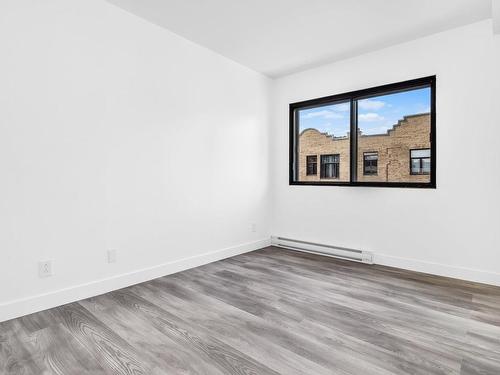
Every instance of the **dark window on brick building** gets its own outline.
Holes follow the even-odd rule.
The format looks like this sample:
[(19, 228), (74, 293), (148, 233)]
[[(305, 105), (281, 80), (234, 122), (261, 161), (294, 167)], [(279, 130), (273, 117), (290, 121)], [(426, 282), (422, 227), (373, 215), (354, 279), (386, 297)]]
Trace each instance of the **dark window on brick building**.
[(307, 169), (307, 175), (317, 175), (317, 155), (310, 155), (306, 157)]
[(410, 151), (410, 169), (412, 175), (426, 175), (430, 174), (431, 170), (431, 149), (415, 149)]
[(376, 152), (365, 152), (363, 155), (363, 174), (366, 175), (377, 175), (378, 173), (378, 153)]
[(339, 178), (339, 174), (340, 154), (333, 154), (331, 155), (321, 155), (321, 178)]

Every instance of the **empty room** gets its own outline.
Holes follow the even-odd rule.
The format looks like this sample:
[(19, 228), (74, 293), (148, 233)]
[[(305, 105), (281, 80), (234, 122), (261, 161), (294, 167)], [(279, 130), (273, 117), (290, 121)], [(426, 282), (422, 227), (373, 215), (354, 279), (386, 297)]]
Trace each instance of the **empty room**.
[(0, 375), (234, 375), (500, 375), (500, 0), (0, 0)]

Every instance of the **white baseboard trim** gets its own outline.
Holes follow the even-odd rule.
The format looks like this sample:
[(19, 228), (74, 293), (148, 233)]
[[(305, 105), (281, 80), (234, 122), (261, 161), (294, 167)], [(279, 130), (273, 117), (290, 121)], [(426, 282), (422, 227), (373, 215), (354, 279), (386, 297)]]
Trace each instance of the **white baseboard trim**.
[(270, 238), (268, 238), (202, 254), (127, 273), (118, 275), (103, 279), (25, 298), (15, 300), (0, 304), (0, 322), (48, 309), (102, 294), (146, 281), (192, 268), (251, 251), (270, 246), (271, 242)]
[[(491, 285), (500, 286), (500, 273), (456, 266), (445, 265), (443, 264), (408, 258), (397, 257), (376, 252), (369, 252), (373, 254), (373, 263), (375, 264), (387, 266), (424, 273), (440, 276), (447, 277)], [(271, 238), (271, 245), (287, 248), (286, 246), (281, 246), (278, 240), (279, 236), (273, 236)], [(305, 244), (305, 246), (294, 247), (293, 250), (297, 251), (310, 252)], [(336, 255), (320, 254), (326, 256), (334, 256)], [(301, 240), (308, 244), (308, 240)], [(328, 245), (334, 247), (334, 245)], [(319, 252), (313, 252), (317, 254)]]
[(375, 253), (374, 262), (376, 264), (425, 273), (464, 280), (487, 284), (491, 285), (500, 286), (500, 273), (498, 273), (462, 267), (453, 266), (413, 259), (397, 257), (383, 254)]

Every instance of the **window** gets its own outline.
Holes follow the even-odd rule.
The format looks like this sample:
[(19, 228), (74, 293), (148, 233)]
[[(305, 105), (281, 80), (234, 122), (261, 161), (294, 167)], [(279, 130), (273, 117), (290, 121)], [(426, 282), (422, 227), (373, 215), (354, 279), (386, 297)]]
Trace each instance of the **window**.
[(364, 152), (363, 157), (363, 174), (366, 175), (377, 175), (378, 171), (378, 152)]
[(321, 178), (325, 179), (328, 178), (332, 178), (336, 179), (339, 178), (339, 161), (340, 157), (338, 153), (333, 155), (321, 155)]
[(306, 160), (307, 164), (307, 175), (317, 175), (317, 155), (309, 155)]
[[(296, 130), (299, 132), (297, 140), (301, 139), (297, 146), (300, 169), (297, 171), (299, 180), (314, 182), (321, 182), (322, 179), (335, 179), (335, 182), (349, 182), (350, 176), (349, 164), (350, 154), (349, 146), (345, 146), (349, 139), (350, 123), (349, 102), (343, 101), (338, 101), (320, 105), (302, 108), (296, 111), (298, 118), (299, 126)], [(342, 159), (342, 166), (336, 170), (336, 174), (328, 177), (320, 169), (320, 174), (312, 175), (308, 174), (308, 165), (306, 155), (322, 155), (326, 156), (329, 155), (338, 155), (338, 159)], [(320, 160), (321, 168), (323, 168), (323, 156), (320, 156)], [(336, 147), (328, 147), (332, 142)], [(324, 152), (329, 149), (333, 152)], [(327, 168), (335, 168), (331, 166)]]
[(415, 150), (410, 150), (410, 169), (412, 175), (426, 175), (430, 174), (431, 170), (431, 157), (430, 159), (431, 149), (417, 149)]
[[(436, 145), (435, 134), (435, 76), (419, 79), (290, 104), (290, 185), (334, 185), (435, 188), (436, 175), (435, 162)], [(317, 169), (318, 161), (320, 165), (319, 176)]]

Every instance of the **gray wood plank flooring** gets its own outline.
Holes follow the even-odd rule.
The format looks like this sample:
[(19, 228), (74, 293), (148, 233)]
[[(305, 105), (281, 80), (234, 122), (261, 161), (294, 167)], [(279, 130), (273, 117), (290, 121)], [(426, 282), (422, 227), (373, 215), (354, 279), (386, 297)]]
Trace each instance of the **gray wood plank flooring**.
[(449, 375), (500, 374), (500, 288), (380, 266), (370, 266), (316, 255), (269, 247), (85, 300), (0, 323), (0, 374), (100, 374), (242, 374), (337, 374), (344, 375), (445, 374)]

